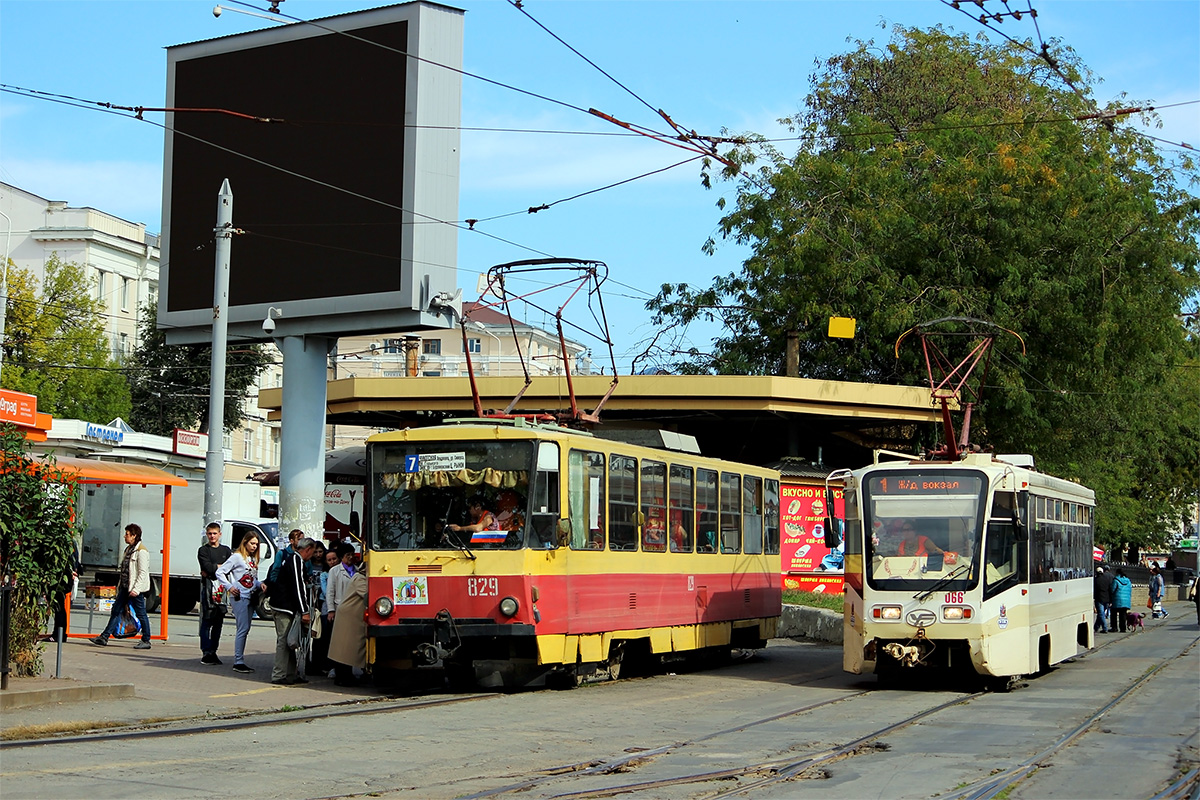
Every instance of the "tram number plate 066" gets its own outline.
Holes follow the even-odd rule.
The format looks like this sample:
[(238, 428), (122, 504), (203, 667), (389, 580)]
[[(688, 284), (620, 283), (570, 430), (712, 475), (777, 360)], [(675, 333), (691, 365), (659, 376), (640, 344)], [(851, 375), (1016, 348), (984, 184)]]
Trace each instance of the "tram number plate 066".
[(960, 604), (964, 602), (964, 592), (961, 591), (957, 592), (949, 592), (945, 594), (944, 602), (947, 604)]
[(496, 577), (473, 577), (468, 579), (468, 595), (472, 597), (485, 597), (498, 595), (498, 581)]

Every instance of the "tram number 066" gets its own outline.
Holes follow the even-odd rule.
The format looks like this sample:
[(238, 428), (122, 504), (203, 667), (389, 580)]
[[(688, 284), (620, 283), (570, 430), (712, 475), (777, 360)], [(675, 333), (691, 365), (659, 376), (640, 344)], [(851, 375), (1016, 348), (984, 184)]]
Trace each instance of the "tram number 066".
[(468, 596), (475, 597), (498, 596), (498, 579), (495, 577), (470, 577), (468, 580)]
[(944, 602), (947, 604), (960, 604), (964, 602), (964, 592), (960, 591), (956, 592), (949, 592), (945, 594)]

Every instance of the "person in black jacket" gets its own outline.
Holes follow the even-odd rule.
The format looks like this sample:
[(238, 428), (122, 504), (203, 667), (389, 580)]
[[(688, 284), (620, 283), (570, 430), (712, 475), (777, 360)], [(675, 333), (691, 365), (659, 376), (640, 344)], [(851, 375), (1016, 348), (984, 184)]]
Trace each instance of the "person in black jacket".
[(1107, 634), (1109, 630), (1108, 621), (1110, 609), (1112, 605), (1112, 586), (1113, 576), (1102, 567), (1097, 567), (1094, 579), (1094, 607), (1096, 614), (1094, 625), (1094, 630), (1099, 633)]
[(216, 603), (213, 598), (213, 591), (218, 585), (215, 581), (217, 569), (231, 556), (231, 549), (220, 542), (222, 531), (219, 523), (213, 522), (206, 527), (207, 542), (198, 549), (198, 558), (201, 577), (200, 620), (199, 636), (202, 653), (201, 664), (208, 665), (219, 665), (224, 663), (216, 656), (227, 606), (223, 603)]
[(315, 550), (315, 541), (303, 535), (293, 544), (293, 552), (288, 554), (282, 562), (277, 578), (268, 587), (268, 596), (273, 613), (277, 637), (276, 653), (272, 673), (272, 684), (285, 685), (309, 682), (298, 674), (296, 652), (289, 640), (296, 641), (301, 630), (293, 631), (293, 627), (307, 625), (310, 621), (310, 614), (305, 565)]

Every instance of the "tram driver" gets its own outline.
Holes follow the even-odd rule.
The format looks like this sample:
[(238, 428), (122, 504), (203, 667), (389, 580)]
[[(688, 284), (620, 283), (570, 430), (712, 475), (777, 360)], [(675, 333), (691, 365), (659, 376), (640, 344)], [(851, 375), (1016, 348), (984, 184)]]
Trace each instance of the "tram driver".
[[(924, 556), (934, 554), (944, 554), (943, 550), (935, 544), (927, 537), (918, 533), (916, 523), (911, 520), (901, 520), (899, 524), (900, 540), (891, 548), (891, 552), (882, 552), (881, 555), (902, 556)], [(873, 535), (872, 542), (873, 546), (880, 547), (880, 542), (877, 536)]]

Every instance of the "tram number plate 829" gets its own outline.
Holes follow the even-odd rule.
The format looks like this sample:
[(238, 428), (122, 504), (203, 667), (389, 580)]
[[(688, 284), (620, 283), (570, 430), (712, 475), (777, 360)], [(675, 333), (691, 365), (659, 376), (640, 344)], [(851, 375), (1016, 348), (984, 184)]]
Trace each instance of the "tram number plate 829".
[(475, 597), (498, 596), (498, 579), (495, 577), (470, 577), (468, 580), (468, 596)]

